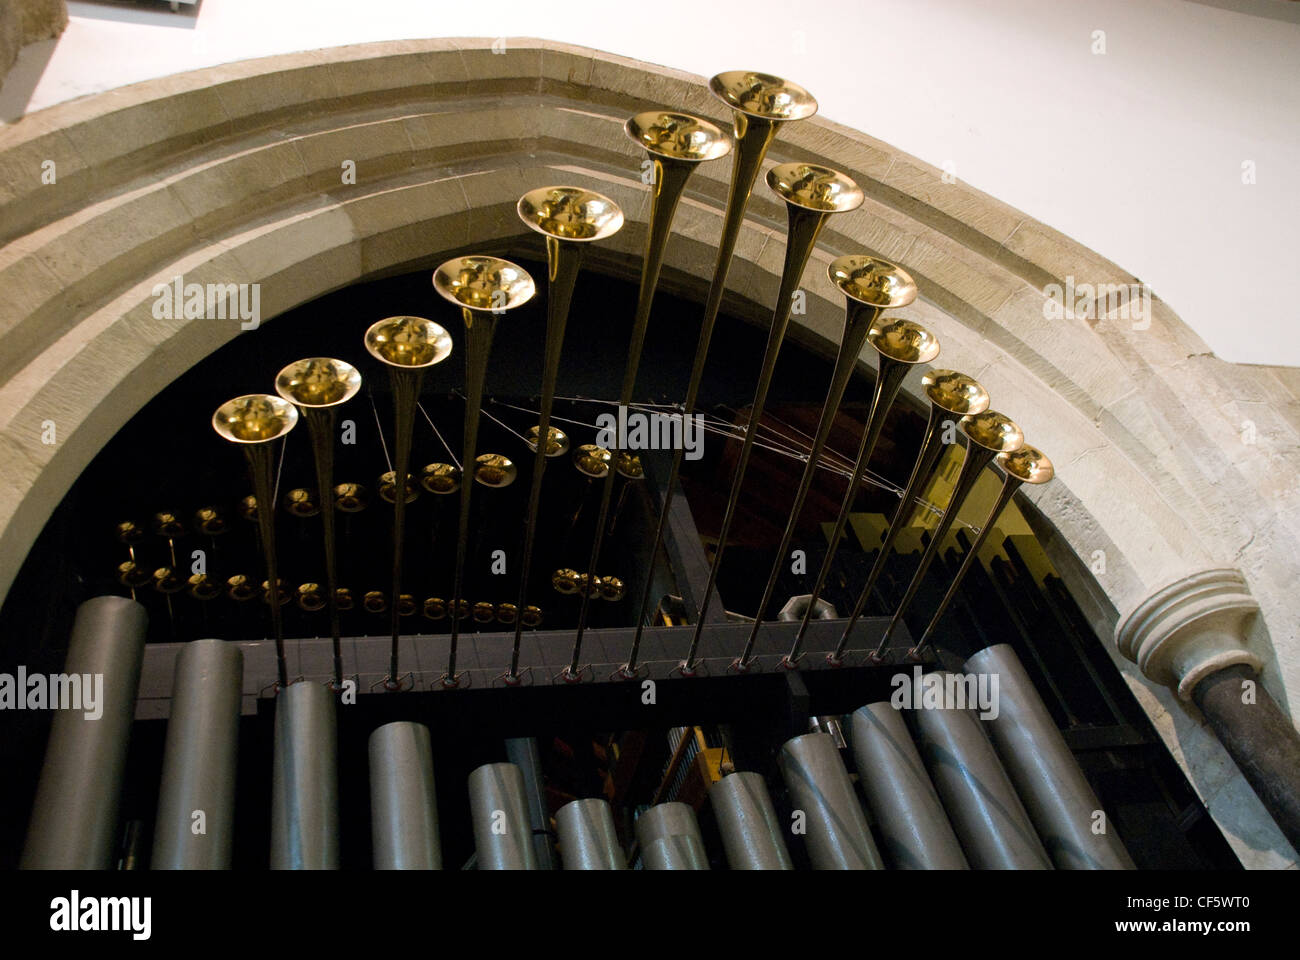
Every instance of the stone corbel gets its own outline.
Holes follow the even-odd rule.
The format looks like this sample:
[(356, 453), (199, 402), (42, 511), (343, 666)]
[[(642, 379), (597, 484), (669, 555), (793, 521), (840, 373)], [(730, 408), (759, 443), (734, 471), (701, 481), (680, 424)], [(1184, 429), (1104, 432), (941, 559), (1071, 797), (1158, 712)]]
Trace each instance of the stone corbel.
[(1175, 687), (1181, 699), (1191, 701), (1194, 688), (1205, 678), (1233, 665), (1246, 665), (1256, 672), (1262, 668), (1262, 660), (1247, 648), (1246, 633), (1259, 607), (1240, 571), (1224, 568), (1201, 571), (1168, 585), (1150, 596), (1123, 619), (1115, 631), (1118, 651), (1137, 664), (1145, 675), (1154, 682)]

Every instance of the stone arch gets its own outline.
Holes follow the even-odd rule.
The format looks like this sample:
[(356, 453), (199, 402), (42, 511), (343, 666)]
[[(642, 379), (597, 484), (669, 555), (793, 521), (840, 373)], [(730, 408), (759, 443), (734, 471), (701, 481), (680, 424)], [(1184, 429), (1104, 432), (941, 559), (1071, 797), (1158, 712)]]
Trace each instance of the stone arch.
[[(594, 269), (623, 270), (639, 255), (649, 203), (638, 152), (620, 131), (624, 117), (652, 106), (672, 106), (728, 123), (730, 119), (700, 78), (556, 42), (512, 38), (499, 56), (488, 39), (398, 41), (273, 57), (154, 80), (43, 110), (0, 132), (0, 290), (0, 457), (0, 589), (6, 589), (50, 513), (94, 454), (149, 397), (240, 331), (237, 322), (154, 318), (152, 289), (178, 275), (197, 283), (259, 283), (265, 318), (357, 281), (413, 268), (474, 246), (532, 247), (513, 212), (522, 191), (551, 181), (588, 184), (621, 202), (630, 224), (592, 262)], [(1137, 284), (1137, 278), (1040, 223), (864, 134), (818, 118), (784, 127), (768, 162), (811, 158), (847, 172), (869, 196), (862, 210), (832, 219), (805, 278), (809, 306), (799, 334), (825, 346), (837, 339), (843, 301), (825, 278), (824, 264), (840, 253), (866, 251), (900, 262), (917, 278), (922, 296), (905, 313), (933, 327), (944, 345), (943, 364), (972, 373), (1058, 464), (1058, 480), (1030, 491), (1041, 533), (1094, 624), (1133, 660), (1167, 663), (1150, 652), (1185, 625), (1186, 603), (1168, 625), (1147, 599), (1206, 571), (1255, 616), (1248, 640), (1226, 639), (1211, 655), (1270, 665), (1264, 679), (1281, 701), (1300, 696), (1299, 602), (1290, 595), (1300, 572), (1300, 506), (1294, 497), (1300, 415), (1296, 392), (1268, 371), (1223, 363), (1158, 299), (1146, 321), (1049, 318), (1044, 290), (1050, 284)], [(667, 261), (670, 283), (696, 291), (707, 283), (725, 199), (728, 164), (704, 164), (681, 207)], [(761, 186), (755, 193), (731, 275), (732, 309), (759, 320), (777, 289), (785, 214)], [(1165, 689), (1138, 694), (1177, 756), (1198, 723)], [(1209, 781), (1215, 742), (1181, 758), (1204, 796), (1225, 785)], [(1242, 443), (1244, 421), (1268, 442)], [(356, 163), (356, 184), (343, 183), (342, 162)], [(53, 421), (58, 442), (42, 443), (43, 425)], [(42, 183), (44, 161), (53, 161), (57, 181)], [(1141, 688), (1134, 665), (1116, 657)], [(1100, 550), (1104, 572), (1089, 564)]]

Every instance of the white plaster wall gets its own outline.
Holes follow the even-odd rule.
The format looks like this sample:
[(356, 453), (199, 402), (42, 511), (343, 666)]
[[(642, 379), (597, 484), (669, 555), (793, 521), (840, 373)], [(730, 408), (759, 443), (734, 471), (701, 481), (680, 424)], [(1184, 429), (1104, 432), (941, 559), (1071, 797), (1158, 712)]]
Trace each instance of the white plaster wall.
[[(1286, 291), (1300, 241), (1300, 83), (1300, 4), (1257, 0), (1038, 0), (850, 0), (830, 5), (820, 23), (782, 0), (749, 0), (743, 5), (679, 0), (613, 4), (610, 0), (494, 0), (467, 19), (448, 3), (415, 0), (204, 0), (197, 10), (171, 14), (164, 6), (72, 2), (70, 27), (52, 49), (30, 50), (0, 102), (8, 116), (17, 104), (33, 109), (138, 80), (258, 56), (381, 39), (470, 35), (545, 36), (708, 75), (727, 68), (764, 69), (800, 81), (818, 97), (825, 115), (940, 167), (1090, 247), (1147, 283), (1223, 360), (1300, 366), (1300, 311)], [(1255, 164), (1255, 184), (1242, 184), (1242, 163)], [(1093, 53), (1097, 29), (1105, 32), (1105, 54)], [(1279, 19), (1242, 12), (1273, 10)]]

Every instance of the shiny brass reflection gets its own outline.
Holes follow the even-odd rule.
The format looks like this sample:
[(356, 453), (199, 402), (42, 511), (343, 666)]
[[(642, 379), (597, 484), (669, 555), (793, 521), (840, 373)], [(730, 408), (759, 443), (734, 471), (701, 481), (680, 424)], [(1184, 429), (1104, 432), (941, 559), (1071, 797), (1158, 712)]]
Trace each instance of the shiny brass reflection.
[[(397, 496), (396, 475), (394, 471), (388, 471), (381, 475), (378, 481), (378, 489), (380, 497), (389, 504), (394, 504)], [(420, 488), (418, 482), (408, 475), (405, 484), (405, 504), (413, 503), (418, 497)]]
[(285, 510), (292, 515), (303, 518), (318, 516), (321, 510), (315, 491), (305, 488), (296, 488), (289, 491), (285, 496), (283, 502)]
[(347, 513), (358, 513), (364, 510), (368, 504), (368, 493), (365, 487), (356, 483), (348, 482), (339, 484), (334, 487), (334, 498), (336, 510)]
[(602, 479), (608, 474), (612, 457), (609, 450), (594, 444), (582, 444), (574, 453), (574, 463), (579, 472), (592, 479)]
[[(546, 454), (547, 458), (552, 458), (562, 456), (569, 451), (571, 442), (567, 433), (556, 427), (550, 426), (548, 430), (548, 440)], [(528, 429), (527, 438), (527, 443), (530, 450), (535, 453), (537, 449), (537, 440), (539, 432), (539, 427), (535, 425)]]
[(567, 241), (596, 241), (610, 236), (622, 227), (624, 218), (621, 208), (609, 198), (584, 188), (571, 186), (549, 186), (530, 191), (521, 197), (517, 206), (519, 215), (526, 225), (544, 235)]
[(476, 465), (474, 474), (476, 482), (486, 487), (497, 489), (507, 487), (513, 483), (517, 477), (518, 469), (512, 461), (505, 455), (487, 453), (479, 455), (476, 459)]
[(440, 462), (426, 465), (422, 468), (419, 483), (426, 491), (438, 495), (448, 495), (459, 491), (462, 481), (462, 471), (453, 464)]

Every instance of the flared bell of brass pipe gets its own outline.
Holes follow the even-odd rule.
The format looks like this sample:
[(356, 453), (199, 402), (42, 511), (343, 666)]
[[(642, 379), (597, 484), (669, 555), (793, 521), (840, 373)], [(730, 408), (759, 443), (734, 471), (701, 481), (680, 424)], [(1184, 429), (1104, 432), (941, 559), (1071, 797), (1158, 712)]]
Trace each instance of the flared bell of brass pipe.
[[(683, 417), (693, 414), (704, 371), (712, 335), (749, 198), (767, 152), (782, 123), (809, 118), (817, 111), (817, 102), (803, 87), (776, 76), (753, 71), (729, 71), (712, 77), (709, 90), (733, 110), (734, 147), (732, 172), (713, 274), (706, 300), (692, 370), (680, 412)], [(640, 645), (654, 590), (653, 570), (648, 570), (644, 581), (634, 634), (627, 661), (618, 673), (625, 678), (637, 677)], [(674, 450), (649, 556), (657, 556), (662, 545), (682, 465), (683, 449)]]
[(1014, 451), (998, 453), (993, 462), (1003, 478), (1002, 487), (976, 538), (967, 551), (944, 596), (933, 614), (920, 639), (908, 654), (918, 660), (924, 648), (932, 641), (935, 631), (955, 596), (963, 579), (976, 561), (979, 553), (1002, 512), (1019, 488), (1026, 483), (1035, 485), (1049, 482), (1054, 476), (1054, 468), (1049, 458), (1035, 447), (1025, 445)]
[[(439, 266), (433, 273), (433, 286), (440, 296), (459, 307), (465, 328), (465, 362), (466, 380), (462, 462), (467, 468), (475, 463), (478, 431), (486, 373), (497, 319), (531, 300), (537, 291), (532, 277), (522, 268), (504, 259), (486, 256), (470, 256), (451, 259)], [(452, 617), (448, 653), (448, 668), (441, 681), (444, 686), (457, 686), (456, 658), (460, 626), (465, 561), (468, 547), (471, 499), (475, 483), (462, 481), (451, 610), (458, 615)]]
[(914, 366), (931, 362), (939, 355), (939, 342), (931, 332), (919, 324), (906, 319), (881, 317), (876, 322), (866, 338), (878, 355), (878, 369), (867, 420), (860, 442), (854, 467), (840, 507), (827, 549), (794, 642), (784, 661), (787, 667), (797, 666), (804, 637), (831, 569), (834, 557), (846, 529), (859, 486), (864, 480), (869, 462), (889, 412), (907, 373)]
[(590, 479), (603, 479), (609, 474), (612, 455), (608, 449), (601, 447), (596, 444), (583, 444), (575, 451), (573, 459), (575, 468), (582, 474)]
[[(297, 424), (299, 417), (297, 408), (279, 396), (256, 394), (237, 397), (220, 406), (213, 414), (212, 427), (222, 438), (239, 445), (247, 457), (250, 478), (259, 507), (257, 513), (268, 582), (278, 584), (274, 522), (274, 441), (281, 439)], [(278, 683), (282, 689), (289, 684), (285, 656), (281, 607), (279, 603), (271, 603), (270, 608), (277, 658)]]
[[(571, 444), (568, 434), (559, 428), (552, 426), (548, 428), (548, 439), (545, 456), (549, 458), (561, 457), (569, 451)], [(537, 439), (540, 434), (540, 429), (537, 425), (529, 428), (527, 435), (527, 445), (532, 452), (537, 453)]]
[(488, 453), (479, 455), (475, 460), (474, 480), (481, 485), (493, 489), (499, 489), (511, 486), (517, 477), (518, 467), (505, 455)]
[[(342, 686), (342, 664), (339, 617), (334, 595), (337, 585), (337, 571), (335, 518), (327, 497), (333, 486), (334, 446), (337, 408), (353, 398), (361, 387), (361, 376), (354, 366), (343, 361), (330, 358), (317, 357), (303, 359), (284, 367), (276, 377), (276, 393), (296, 405), (307, 423), (320, 496), (310, 505), (321, 514), (327, 591), (325, 598), (328, 606), (334, 663), (334, 682), (336, 689)], [(326, 501), (322, 510), (321, 497)]]
[(421, 471), (420, 483), (426, 491), (438, 495), (449, 495), (458, 491), (462, 482), (462, 471), (453, 464), (440, 462), (426, 465)]
[[(397, 498), (397, 471), (386, 471), (378, 477), (377, 488), (380, 498), (386, 502), (395, 505)], [(408, 474), (404, 487), (404, 503), (409, 504), (415, 502), (419, 496), (420, 485)]]
[(922, 379), (923, 388), (930, 403), (929, 415), (921, 444), (910, 475), (873, 565), (835, 650), (827, 658), (830, 663), (838, 665), (848, 644), (852, 631), (865, 608), (891, 554), (895, 542), (914, 512), (916, 499), (929, 484), (942, 452), (941, 434), (949, 422), (955, 424), (960, 417), (984, 412), (989, 406), (989, 396), (982, 386), (973, 378), (952, 370), (935, 369), (928, 372)]
[(963, 460), (948, 503), (898, 607), (893, 613), (876, 649), (876, 660), (882, 656), (890, 637), (909, 607), (942, 543), (981, 472), (998, 454), (1015, 452), (1024, 445), (1023, 433), (1014, 421), (997, 411), (988, 411), (963, 417), (960, 423), (965, 449)]
[(798, 523), (799, 517), (817, 471), (841, 402), (871, 328), (883, 310), (907, 306), (915, 300), (917, 290), (915, 282), (903, 269), (887, 261), (864, 255), (851, 255), (838, 258), (828, 267), (829, 277), (846, 297), (846, 315), (840, 346), (830, 384), (810, 450), (764, 592), (745, 646), (737, 662), (742, 669), (748, 666), (763, 618), (772, 598)]
[(359, 483), (347, 482), (339, 484), (334, 487), (334, 505), (337, 510), (346, 513), (359, 513), (365, 509), (369, 501), (369, 496), (365, 487)]
[(688, 675), (694, 671), (696, 654), (704, 630), (704, 614), (714, 589), (743, 484), (748, 463), (762, 418), (767, 396), (788, 326), (794, 296), (821, 229), (830, 215), (854, 210), (862, 204), (865, 195), (853, 180), (836, 171), (816, 164), (797, 162), (776, 165), (767, 174), (768, 186), (786, 202), (788, 224), (785, 258), (765, 352), (749, 414), (749, 421), (733, 472), (732, 485), (709, 572), (696, 616), (694, 636), (680, 669)]
[[(394, 316), (378, 321), (367, 330), (364, 339), (366, 350), (388, 368), (393, 395), (394, 429), (392, 446), (394, 483), (394, 521), (391, 594), (395, 597), (401, 593), (406, 496), (396, 496), (399, 486), (405, 493), (409, 479), (409, 457), (416, 410), (425, 372), (448, 357), (452, 350), (452, 340), (445, 328), (427, 319), (413, 316)], [(384, 685), (391, 690), (400, 688), (399, 653), (400, 618), (395, 603), (392, 607), (391, 628), (390, 670)]]
[[(518, 200), (518, 214), (524, 223), (545, 238), (549, 277), (547, 327), (536, 437), (552, 435), (550, 423), (556, 382), (570, 306), (585, 243), (606, 239), (623, 227), (624, 217), (619, 205), (607, 197), (581, 187), (553, 186), (531, 191)], [(519, 607), (526, 603), (536, 525), (547, 458), (552, 455), (546, 446), (534, 445), (534, 466), (524, 524), (518, 599)], [(517, 621), (510, 665), (504, 676), (505, 682), (513, 684), (519, 681), (518, 663), (523, 624)]]

